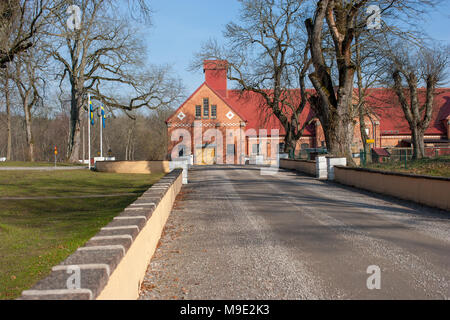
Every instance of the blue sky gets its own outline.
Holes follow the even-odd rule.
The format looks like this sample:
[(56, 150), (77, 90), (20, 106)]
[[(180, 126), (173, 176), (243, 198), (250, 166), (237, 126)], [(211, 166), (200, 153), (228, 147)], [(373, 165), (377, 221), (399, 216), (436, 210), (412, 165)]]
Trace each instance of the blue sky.
[(239, 2), (232, 0), (156, 0), (151, 2), (151, 7), (154, 12), (152, 16), (152, 21), (153, 25), (148, 34), (148, 39), (149, 61), (156, 64), (168, 64), (172, 66), (173, 70), (183, 81), (188, 95), (194, 91), (203, 81), (204, 77), (201, 69), (194, 73), (186, 70), (193, 59), (194, 53), (199, 51), (202, 43), (210, 38), (214, 38), (221, 39), (224, 28), (227, 23), (238, 17), (239, 11)]
[[(171, 65), (176, 75), (182, 79), (188, 95), (192, 93), (203, 81), (204, 77), (202, 71), (192, 72), (186, 71), (196, 52), (199, 51), (202, 43), (210, 38), (223, 39), (222, 32), (226, 24), (231, 21), (238, 21), (240, 4), (235, 0), (155, 0), (151, 2), (151, 7), (154, 12), (152, 18), (153, 25), (146, 34), (149, 51), (149, 62), (156, 64), (166, 64)], [(429, 18), (425, 19), (423, 27), (433, 38), (450, 42), (450, 0), (445, 0), (438, 10), (430, 13)]]

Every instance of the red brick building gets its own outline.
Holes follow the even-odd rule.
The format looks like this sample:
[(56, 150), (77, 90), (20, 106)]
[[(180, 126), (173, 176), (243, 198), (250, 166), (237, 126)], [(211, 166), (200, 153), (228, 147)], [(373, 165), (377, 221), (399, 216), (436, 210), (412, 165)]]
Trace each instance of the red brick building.
[[(283, 149), (285, 131), (278, 119), (266, 109), (260, 96), (255, 93), (227, 89), (227, 61), (205, 60), (204, 65), (205, 82), (167, 119), (169, 142), (168, 153), (170, 157), (193, 155), (196, 163), (242, 163), (247, 159), (260, 154), (269, 159), (276, 148)], [(366, 100), (372, 115), (365, 120), (368, 134), (374, 141), (373, 148), (396, 147), (410, 147), (411, 133), (395, 94), (390, 90), (374, 88), (370, 90)], [(432, 120), (425, 134), (425, 144), (450, 146), (450, 89), (441, 89), (435, 99)], [(319, 121), (317, 119), (311, 125), (307, 126), (296, 148), (297, 154), (301, 149), (326, 147), (324, 135)], [(351, 151), (357, 153), (362, 147), (359, 124), (356, 120), (354, 139)], [(316, 116), (308, 104), (300, 116), (300, 125)], [(299, 89), (292, 90), (294, 99), (299, 99)], [(278, 130), (279, 135), (273, 130)]]

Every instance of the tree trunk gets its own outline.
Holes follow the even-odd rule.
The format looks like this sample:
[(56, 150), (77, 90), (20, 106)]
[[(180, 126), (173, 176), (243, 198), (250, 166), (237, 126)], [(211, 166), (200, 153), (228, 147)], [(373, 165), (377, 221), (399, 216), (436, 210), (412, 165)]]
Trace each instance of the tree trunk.
[(6, 103), (7, 123), (7, 153), (6, 157), (9, 162), (11, 160), (12, 148), (12, 137), (11, 116), (11, 106), (9, 92), (9, 81), (8, 76), (5, 80), (5, 97)]
[(132, 129), (130, 126), (128, 129), (126, 145), (125, 152), (125, 160), (131, 160), (131, 143)]
[(424, 142), (424, 134), (420, 132), (420, 128), (412, 128), (412, 138), (413, 152), (412, 159), (414, 160), (421, 159), (425, 157)]
[[(369, 137), (366, 132), (366, 128), (364, 116), (365, 116), (365, 107), (364, 102), (360, 102), (359, 105), (359, 113), (360, 133), (363, 146), (363, 151), (364, 149), (365, 155), (366, 163), (371, 163), (372, 161), (371, 148), (370, 144), (365, 141), (370, 138)], [(360, 94), (360, 99), (364, 99), (361, 96)]]
[(329, 105), (330, 110), (333, 110), (329, 113), (329, 117), (318, 116), (323, 129), (328, 153), (336, 157), (346, 157), (349, 164), (350, 163), (354, 163), (352, 157), (351, 150), (351, 146), (353, 139), (354, 131), (354, 121), (344, 111), (340, 116), (336, 110), (335, 112), (333, 107)]
[(34, 142), (32, 132), (32, 126), (31, 111), (31, 107), (28, 103), (28, 98), (25, 98), (24, 103), (25, 122), (26, 126), (26, 139), (28, 147), (28, 160), (32, 162), (36, 161), (35, 160), (34, 155)]
[[(361, 64), (362, 64), (361, 55), (361, 45), (359, 39), (359, 33), (355, 33), (355, 47), (356, 67), (356, 71), (358, 90), (358, 110), (360, 129), (360, 134), (362, 142), (365, 155), (365, 160), (367, 164), (372, 162), (371, 148), (367, 141), (369, 138), (368, 134), (366, 133), (365, 116), (367, 114), (366, 110), (365, 99), (365, 90), (363, 87), (363, 80)], [(362, 165), (362, 163), (359, 164)]]
[(368, 140), (369, 138), (366, 132), (366, 128), (364, 120), (364, 116), (360, 109), (359, 119), (360, 125), (360, 132), (363, 145), (363, 149), (365, 153), (366, 163), (370, 163), (372, 162), (371, 153), (371, 149), (370, 144), (366, 142), (367, 138)]
[(293, 156), (294, 159), (295, 157), (295, 150), (297, 141), (289, 127), (288, 129), (287, 127), (286, 132), (285, 141), (284, 152), (289, 154), (289, 156)]
[[(412, 160), (421, 159), (425, 157), (424, 140), (424, 136), (425, 132), (428, 127), (431, 120), (433, 109), (433, 104), (437, 80), (432, 77), (428, 77), (426, 82), (426, 101), (422, 107), (419, 106), (419, 100), (417, 87), (418, 81), (416, 75), (412, 72), (408, 74), (402, 73), (398, 70), (395, 70), (392, 75), (394, 80), (394, 90), (400, 102), (405, 118), (408, 122), (410, 128), (413, 148), (413, 153)], [(410, 97), (410, 101), (407, 101), (402, 84), (401, 73), (405, 77), (408, 84), (408, 89)]]
[(82, 107), (82, 99), (77, 90), (73, 88), (72, 92), (71, 103), (71, 113), (70, 122), (68, 147), (67, 152), (67, 157), (70, 162), (79, 162), (80, 145), (81, 141), (80, 134), (81, 130), (80, 125), (80, 111)]
[(323, 126), (326, 139), (328, 153), (336, 157), (346, 157), (348, 162), (352, 163), (353, 161), (351, 153), (351, 145), (353, 137), (353, 127), (352, 123), (348, 121), (344, 121), (343, 119), (338, 118), (333, 120), (331, 124), (327, 126)]
[[(320, 120), (326, 136), (328, 152), (334, 156), (339, 157), (346, 157), (349, 164), (355, 164), (351, 155), (351, 146), (353, 139), (353, 130), (354, 126), (352, 117), (353, 115), (352, 109), (353, 81), (355, 70), (355, 66), (351, 59), (352, 54), (351, 49), (351, 45), (353, 37), (353, 29), (349, 28), (343, 19), (337, 19), (337, 22), (334, 21), (333, 8), (331, 1), (318, 1), (314, 19), (308, 19), (304, 22), (307, 29), (312, 63), (314, 67), (314, 71), (308, 75), (320, 99), (320, 103), (316, 103), (316, 113)], [(334, 84), (330, 69), (325, 60), (322, 45), (323, 24), (325, 17), (334, 41), (334, 48), (339, 76), (338, 85)], [(345, 16), (347, 14), (344, 9), (335, 7), (337, 14)], [(346, 16), (348, 21), (354, 19), (354, 14)]]

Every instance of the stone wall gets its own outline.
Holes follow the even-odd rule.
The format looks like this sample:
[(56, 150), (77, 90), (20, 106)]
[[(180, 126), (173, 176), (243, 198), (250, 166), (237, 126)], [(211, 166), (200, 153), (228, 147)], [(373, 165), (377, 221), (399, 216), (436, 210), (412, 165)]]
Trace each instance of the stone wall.
[(450, 178), (425, 176), (399, 173), (388, 172), (377, 170), (361, 168), (352, 168), (340, 166), (335, 166), (334, 171), (335, 181), (347, 185), (395, 197), (446, 210), (450, 210)]
[(133, 203), (126, 208), (107, 225), (103, 228), (83, 246), (58, 265), (52, 268), (50, 275), (36, 284), (32, 289), (23, 291), (19, 300), (70, 300), (77, 299), (81, 300), (104, 299), (137, 299), (139, 295), (139, 289), (144, 277), (147, 267), (159, 241), (161, 233), (172, 208), (173, 203), (182, 186), (182, 169), (175, 169), (157, 182)]
[(280, 158), (279, 163), (280, 168), (289, 169), (295, 170), (313, 176), (317, 175), (316, 174), (316, 165), (315, 161), (303, 160), (281, 159)]

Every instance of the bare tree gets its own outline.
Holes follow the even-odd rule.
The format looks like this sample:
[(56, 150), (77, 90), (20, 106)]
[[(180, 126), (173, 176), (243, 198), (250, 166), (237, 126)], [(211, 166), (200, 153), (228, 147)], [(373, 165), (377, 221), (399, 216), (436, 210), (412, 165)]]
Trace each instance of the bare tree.
[(226, 25), (225, 37), (228, 41), (227, 45), (221, 47), (214, 41), (207, 42), (200, 51), (190, 69), (197, 69), (204, 59), (226, 59), (229, 63), (230, 71), (227, 77), (236, 83), (243, 93), (250, 91), (256, 93), (261, 99), (260, 108), (269, 110), (269, 115), (273, 114), (277, 117), (286, 132), (285, 141), (285, 152), (293, 152), (298, 141), (309, 122), (300, 126), (299, 118), (307, 102), (308, 94), (306, 90), (305, 78), (310, 63), (307, 52), (306, 39), (302, 38), (300, 18), (305, 8), (304, 1), (290, 0), (240, 0), (242, 7), (240, 20), (241, 24), (232, 22)]
[[(373, 87), (380, 83), (383, 77), (385, 63), (381, 49), (383, 46), (385, 34), (390, 32), (386, 24), (382, 24), (379, 29), (375, 29), (369, 31), (364, 28), (356, 28), (355, 33), (353, 49), (353, 59), (355, 63), (356, 83), (357, 90), (355, 102), (353, 104), (354, 118), (358, 118), (359, 122), (361, 140), (366, 157), (366, 162), (371, 162), (371, 145), (366, 141), (370, 138), (367, 132), (366, 121), (367, 118), (374, 123), (374, 116), (373, 112), (367, 103), (366, 99)], [(365, 13), (361, 12), (358, 16), (356, 22), (359, 25), (363, 25), (363, 21), (368, 18)]]
[(86, 96), (90, 92), (92, 100), (103, 103), (107, 108), (118, 108), (129, 110), (145, 107), (152, 109), (171, 104), (179, 99), (181, 88), (180, 82), (172, 78), (167, 68), (150, 68), (145, 65), (145, 49), (137, 31), (126, 18), (116, 15), (119, 11), (115, 2), (106, 0), (84, 0), (80, 2), (81, 16), (80, 30), (70, 30), (66, 23), (67, 18), (64, 11), (55, 15), (55, 29), (49, 33), (55, 43), (49, 53), (57, 62), (61, 63), (64, 69), (60, 79), (61, 83), (67, 78), (70, 84), (71, 98), (71, 122), (67, 156), (70, 161), (75, 161), (79, 160), (80, 138), (80, 109), (87, 104)]
[[(36, 36), (41, 36), (41, 31), (52, 18), (53, 14), (70, 5), (75, 4), (74, 1), (64, 0), (2, 0), (0, 3), (0, 68), (4, 68), (8, 62), (12, 62), (16, 54), (23, 52), (34, 45)], [(150, 23), (150, 15), (151, 11), (146, 0), (125, 0), (128, 4), (133, 19), (143, 19), (145, 22)]]
[(36, 36), (47, 23), (47, 19), (53, 12), (61, 7), (63, 0), (54, 1), (48, 0), (3, 0), (0, 4), (0, 68), (5, 68), (7, 63), (11, 62), (17, 54), (25, 51), (34, 45)]
[(10, 69), (7, 65), (1, 72), (1, 89), (3, 93), (5, 101), (6, 116), (7, 136), (7, 145), (6, 158), (8, 161), (11, 160), (12, 154), (12, 134), (11, 111), (11, 89), (10, 85), (12, 76), (10, 72)]
[[(449, 58), (450, 46), (437, 46), (433, 48), (422, 48), (416, 51), (405, 45), (398, 44), (392, 56), (391, 74), (393, 81), (392, 86), (397, 96), (406, 119), (409, 125), (412, 135), (413, 155), (413, 159), (419, 159), (425, 157), (424, 140), (424, 134), (430, 123), (433, 112), (433, 105), (434, 97), (437, 93), (437, 87), (446, 77), (445, 71), (449, 64)], [(424, 91), (417, 87), (421, 84), (425, 84)], [(420, 99), (425, 95), (424, 99)]]
[[(354, 61), (354, 50), (359, 46), (354, 46), (355, 35), (361, 35), (366, 27), (367, 19), (356, 19), (366, 12), (370, 3), (366, 0), (349, 1), (329, 0), (319, 0), (315, 6), (314, 17), (306, 20), (305, 24), (308, 32), (311, 56), (315, 70), (309, 74), (309, 78), (317, 92), (318, 96), (312, 103), (323, 126), (328, 149), (331, 154), (347, 157), (349, 162), (353, 163), (351, 156), (351, 145), (353, 137), (354, 117), (357, 113), (353, 101), (354, 76), (359, 64)], [(400, 1), (382, 0), (377, 2), (380, 9), (379, 13), (393, 17), (399, 21), (403, 18), (409, 18), (413, 14), (418, 15), (423, 12), (425, 7), (432, 5), (437, 1), (398, 0)], [(403, 37), (410, 37), (409, 32), (399, 32), (397, 26), (401, 23), (388, 27), (389, 31)], [(331, 48), (324, 46), (325, 40), (329, 36), (332, 40)], [(326, 54), (331, 49), (332, 54)]]
[(34, 148), (35, 142), (33, 138), (32, 125), (32, 110), (42, 98), (39, 91), (42, 91), (45, 85), (45, 81), (39, 73), (45, 61), (40, 54), (37, 53), (40, 48), (34, 48), (28, 52), (20, 54), (14, 63), (15, 71), (14, 80), (21, 99), (24, 114), (26, 131), (26, 138), (28, 149), (28, 161), (35, 161), (35, 155)]
[[(311, 55), (315, 72), (310, 73), (309, 77), (320, 99), (312, 104), (322, 124), (328, 150), (333, 155), (346, 157), (351, 163), (351, 144), (353, 137), (353, 130), (354, 126), (352, 101), (354, 72), (356, 68), (352, 58), (351, 46), (354, 39), (354, 31), (355, 19), (359, 10), (367, 1), (363, 0), (350, 3), (332, 0), (322, 0), (317, 2), (314, 19), (307, 19), (305, 23), (308, 33)], [(324, 55), (323, 44), (324, 20), (326, 20), (329, 31), (333, 40), (333, 47), (338, 73), (338, 82), (336, 91), (330, 68), (327, 64)]]

